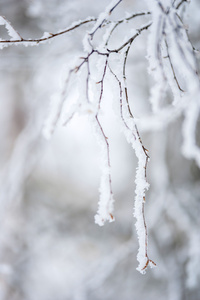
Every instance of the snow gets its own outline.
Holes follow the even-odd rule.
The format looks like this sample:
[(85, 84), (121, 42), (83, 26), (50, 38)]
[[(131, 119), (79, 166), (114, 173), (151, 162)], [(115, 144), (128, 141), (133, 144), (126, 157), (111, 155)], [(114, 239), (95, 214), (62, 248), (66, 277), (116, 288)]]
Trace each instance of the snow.
[(103, 226), (104, 225), (106, 221), (113, 222), (115, 219), (113, 215), (114, 207), (114, 201), (112, 189), (111, 174), (110, 155), (109, 148), (108, 144), (110, 140), (106, 141), (107, 137), (104, 136), (102, 125), (99, 120), (96, 119), (96, 117), (91, 116), (90, 119), (94, 131), (95, 137), (98, 143), (101, 148), (101, 181), (99, 190), (100, 194), (97, 213), (95, 216), (95, 223), (99, 225), (99, 226)]
[(11, 38), (11, 40), (21, 40), (21, 38), (19, 34), (6, 19), (2, 16), (0, 16), (0, 25), (6, 26), (4, 27), (6, 28), (8, 33)]

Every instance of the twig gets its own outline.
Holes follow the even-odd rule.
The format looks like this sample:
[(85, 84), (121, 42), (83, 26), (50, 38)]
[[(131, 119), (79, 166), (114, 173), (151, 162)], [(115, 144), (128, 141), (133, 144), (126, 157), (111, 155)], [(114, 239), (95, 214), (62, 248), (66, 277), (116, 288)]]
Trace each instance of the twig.
[(185, 91), (181, 88), (176, 76), (174, 68), (172, 62), (171, 57), (169, 53), (169, 49), (168, 44), (166, 39), (165, 38), (165, 42), (167, 53), (167, 57), (169, 61), (171, 67), (171, 71), (172, 69), (174, 79), (178, 87), (181, 92), (183, 92)]
[(111, 30), (105, 44), (105, 46), (107, 46), (112, 34), (114, 31), (118, 26), (126, 21), (128, 21), (134, 18), (140, 16), (149, 15), (152, 13), (150, 12), (142, 12), (140, 13), (135, 13), (131, 15), (131, 16), (120, 20), (115, 22), (115, 24)]
[[(113, 196), (112, 183), (111, 174), (110, 169), (111, 171), (110, 154), (110, 148), (107, 136), (105, 134), (102, 126), (99, 120), (99, 119), (98, 115), (101, 107), (101, 103), (103, 95), (104, 89), (104, 81), (108, 64), (109, 53), (106, 58), (106, 59), (103, 71), (102, 78), (98, 83), (102, 84), (101, 85), (100, 93), (98, 102), (98, 106), (97, 111), (95, 116), (96, 122), (98, 126), (103, 137), (104, 141), (106, 145), (106, 154), (107, 160), (108, 174), (105, 174), (108, 176), (109, 192), (109, 199), (107, 199), (106, 207), (106, 211), (108, 212), (107, 220), (108, 219), (111, 221), (115, 220), (114, 219), (112, 212), (110, 209), (111, 206), (113, 201)], [(99, 223), (98, 221), (99, 224), (104, 224), (105, 221), (102, 217), (100, 213), (96, 214), (102, 219)], [(100, 207), (101, 205), (101, 199), (99, 205)]]
[[(122, 84), (118, 77), (117, 76), (113, 71), (109, 65), (109, 69), (112, 74), (115, 78), (118, 83), (119, 87), (120, 107), (120, 112), (121, 118), (127, 130), (131, 132), (133, 137), (135, 141), (136, 140), (136, 136), (141, 146), (146, 158), (144, 168), (144, 175), (146, 182), (147, 180), (147, 172), (146, 174), (147, 169), (147, 165), (149, 158), (148, 151), (143, 145), (137, 126), (134, 122), (134, 124), (136, 135), (133, 131), (128, 125), (125, 119), (123, 114), (123, 110), (122, 95), (123, 95)], [(145, 219), (144, 207), (145, 203), (145, 195), (143, 198), (141, 215), (142, 215), (144, 231), (145, 233), (145, 239), (144, 243), (145, 247), (145, 251), (144, 255), (146, 259), (146, 261), (145, 266), (142, 267), (140, 271), (144, 271), (150, 263), (155, 266), (157, 265), (153, 262), (153, 261), (149, 259), (148, 252), (148, 236), (147, 227)], [(129, 103), (127, 86), (126, 83), (126, 66), (128, 54), (133, 40), (131, 40), (130, 44), (129, 44), (125, 53), (123, 68), (123, 72), (124, 88), (125, 97), (130, 118), (134, 119)]]
[(86, 60), (87, 66), (87, 70), (86, 85), (86, 97), (88, 104), (90, 102), (89, 97), (89, 84), (90, 74), (90, 70), (89, 59), (90, 55), (89, 54), (87, 59)]
[[(100, 16), (97, 20), (97, 23), (99, 20), (99, 24), (95, 26), (94, 24), (94, 29), (89, 33), (91, 41), (93, 39), (94, 35), (97, 31), (100, 27), (101, 28), (104, 23), (107, 20), (104, 16), (101, 20), (101, 14)], [(120, 3), (121, 2), (123, 1), (121, 0), (117, 1), (111, 8), (107, 9), (107, 11), (105, 11), (105, 15), (106, 13), (109, 17), (110, 16), (112, 12)]]
[(49, 36), (40, 38), (38, 39), (24, 39), (22, 36), (21, 39), (11, 40), (0, 40), (0, 43), (8, 43), (12, 44), (14, 43), (21, 44), (19, 43), (23, 44), (24, 42), (29, 43), (35, 43), (36, 45), (40, 43), (54, 38), (58, 36), (62, 35), (71, 31), (85, 24), (96, 21), (97, 19), (92, 17), (92, 18), (81, 21), (78, 23), (64, 30), (60, 31), (56, 33), (49, 33)]
[(119, 87), (119, 91), (120, 105), (120, 115), (123, 122), (125, 126), (132, 134), (132, 135), (136, 141), (136, 137), (134, 133), (128, 125), (126, 121), (125, 120), (123, 113), (123, 109), (122, 96), (123, 93), (122, 88), (122, 84), (118, 77), (117, 76), (113, 71), (109, 65), (109, 69), (111, 73), (115, 78), (118, 83)]
[(181, 5), (185, 2), (189, 2), (186, 0), (182, 0), (176, 7), (177, 11), (179, 9)]
[(98, 104), (98, 110), (97, 115), (100, 109), (101, 102), (103, 94), (104, 82), (104, 80), (106, 73), (108, 62), (109, 53), (106, 58), (105, 64), (103, 72), (102, 79), (98, 82), (96, 83), (100, 84), (99, 83), (101, 84), (101, 88), (100, 93)]
[(146, 30), (151, 26), (152, 22), (151, 22), (146, 25), (138, 29), (137, 28), (137, 33), (126, 41), (125, 43), (118, 48), (116, 49), (112, 49), (114, 50), (107, 49), (109, 53), (117, 53), (119, 52), (125, 47), (133, 42), (137, 36), (139, 36), (142, 31)]
[[(142, 209), (141, 213), (142, 215), (144, 229), (145, 235), (145, 253), (146, 263), (144, 267), (140, 269), (142, 270), (140, 271), (144, 271), (151, 262), (154, 266), (156, 265), (153, 261), (149, 259), (148, 252), (148, 236), (147, 227), (145, 219), (144, 208), (145, 200), (145, 196), (143, 196)], [(124, 85), (125, 97), (130, 118), (134, 119), (129, 103), (127, 86), (126, 81), (126, 65), (129, 52), (133, 40), (131, 40), (129, 45), (125, 53), (123, 68), (123, 75)], [(146, 158), (145, 161), (145, 165), (143, 166), (144, 170), (144, 177), (147, 183), (147, 166), (149, 158), (148, 151), (144, 146), (139, 132), (137, 126), (135, 122), (134, 121), (134, 125), (136, 133), (137, 138), (141, 146), (143, 151)], [(140, 157), (138, 155), (138, 161), (140, 161)], [(137, 156), (137, 151), (136, 154)]]
[[(108, 139), (105, 134), (102, 126), (99, 120), (98, 115), (96, 115), (95, 118), (101, 132), (103, 137), (106, 144), (107, 154), (107, 164), (110, 171), (111, 165), (110, 160), (110, 148), (109, 144)], [(110, 195), (109, 200), (111, 200), (113, 195), (112, 187), (112, 183), (111, 176), (110, 172), (109, 172), (108, 176), (109, 182)], [(113, 219), (113, 216), (110, 217)]]

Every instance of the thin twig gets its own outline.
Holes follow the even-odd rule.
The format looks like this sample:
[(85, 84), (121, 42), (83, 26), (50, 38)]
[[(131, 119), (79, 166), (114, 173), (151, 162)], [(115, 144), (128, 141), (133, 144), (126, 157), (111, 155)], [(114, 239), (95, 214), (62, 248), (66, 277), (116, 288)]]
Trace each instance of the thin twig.
[[(126, 65), (129, 52), (133, 40), (132, 39), (125, 53), (123, 68), (124, 89), (125, 93), (125, 97), (127, 104), (128, 110), (130, 117), (134, 119), (134, 117), (129, 104), (128, 93), (126, 81)], [(146, 265), (141, 269), (142, 271), (146, 269), (150, 262), (154, 265), (156, 265), (153, 261), (149, 259), (148, 252), (148, 234), (147, 227), (145, 219), (144, 207), (145, 201), (145, 196), (143, 197), (142, 210), (142, 215), (144, 228), (145, 234), (145, 249)], [(147, 183), (147, 166), (149, 158), (148, 151), (144, 146), (138, 129), (136, 124), (134, 122), (134, 125), (137, 137), (139, 141), (143, 151), (146, 158), (145, 160), (144, 171), (144, 177)]]
[(182, 0), (176, 7), (177, 11), (183, 3), (188, 2), (187, 0)]
[[(99, 120), (99, 118), (98, 116), (100, 108), (104, 90), (104, 81), (108, 64), (108, 61), (109, 53), (106, 58), (106, 59), (103, 71), (102, 78), (98, 83), (102, 84), (101, 85), (100, 93), (98, 103), (98, 107), (97, 112), (95, 116), (96, 121), (102, 135), (106, 145), (107, 157), (107, 164), (109, 172), (108, 173), (109, 192), (109, 199), (107, 203), (107, 206), (109, 206), (110, 200), (111, 202), (113, 198), (112, 181), (110, 170), (111, 170), (110, 155), (110, 148), (107, 136), (105, 134), (102, 126)], [(109, 213), (111, 220), (114, 220), (114, 218), (110, 211)], [(104, 221), (103, 219), (102, 221)], [(108, 207), (107, 208), (108, 210)]]
[(166, 39), (165, 38), (165, 42), (167, 53), (167, 57), (169, 61), (173, 75), (175, 81), (178, 87), (181, 92), (183, 92), (185, 91), (181, 88), (176, 76), (174, 68), (172, 62), (171, 57), (169, 53), (169, 49), (168, 44)]
[[(99, 28), (101, 28), (105, 21), (107, 21), (106, 17), (105, 19), (104, 17), (103, 19), (100, 23), (93, 31), (89, 33), (91, 40), (93, 39), (95, 33), (96, 33)], [(122, 0), (119, 0), (108, 12), (108, 16), (111, 15), (112, 11), (120, 4), (121, 1), (122, 3)], [(97, 20), (98, 22), (98, 19)]]
[(150, 12), (143, 12), (139, 13), (135, 13), (130, 16), (131, 17), (124, 18), (120, 20), (115, 22), (115, 24), (111, 30), (105, 44), (105, 46), (107, 46), (112, 34), (117, 27), (121, 24), (125, 22), (129, 21), (134, 18), (140, 16), (149, 15), (152, 13)]
[(72, 26), (64, 30), (60, 31), (56, 33), (49, 33), (50, 35), (46, 37), (44, 37), (37, 39), (25, 39), (22, 37), (18, 40), (0, 40), (0, 43), (16, 43), (18, 44), (26, 42), (27, 43), (33, 43), (38, 44), (45, 41), (52, 39), (58, 36), (62, 35), (71, 31), (85, 24), (96, 21), (98, 19), (94, 18), (89, 18), (91, 19), (88, 19), (81, 21), (75, 25)]
[(122, 84), (118, 77), (117, 76), (113, 71), (109, 65), (108, 66), (111, 73), (115, 78), (118, 83), (119, 87), (119, 91), (120, 105), (120, 116), (125, 126), (132, 134), (135, 140), (136, 140), (136, 137), (134, 133), (128, 125), (124, 117), (123, 112), (122, 94), (123, 94), (122, 88)]
[(100, 82), (101, 86), (100, 93), (98, 104), (98, 110), (97, 115), (100, 109), (101, 103), (101, 102), (103, 94), (104, 82), (105, 77), (108, 63), (108, 60), (109, 54), (106, 58), (105, 64), (103, 72), (102, 79), (97, 83), (99, 84)]
[(87, 65), (87, 70), (86, 85), (86, 97), (88, 104), (90, 102), (89, 97), (89, 84), (90, 76), (90, 72), (89, 57), (90, 57), (88, 54), (88, 57), (86, 61)]
[(114, 50), (107, 49), (109, 53), (117, 53), (119, 52), (125, 47), (133, 42), (137, 36), (139, 36), (141, 32), (148, 29), (152, 24), (152, 22), (151, 22), (146, 25), (138, 29), (137, 28), (137, 33), (135, 34), (130, 38), (122, 45), (116, 49), (112, 49)]
[[(128, 93), (127, 85), (126, 80), (126, 65), (129, 52), (131, 45), (133, 41), (132, 40), (128, 47), (125, 53), (125, 55), (123, 67), (123, 75), (124, 83), (125, 97), (127, 104), (127, 106), (130, 117), (134, 119), (134, 117), (131, 110), (129, 102)], [(145, 178), (147, 182), (147, 177), (146, 173), (147, 165), (149, 158), (148, 151), (144, 146), (141, 138), (136, 124), (135, 123), (135, 128), (138, 138), (139, 141), (142, 147), (144, 153), (146, 157), (146, 163), (144, 168), (145, 170)]]

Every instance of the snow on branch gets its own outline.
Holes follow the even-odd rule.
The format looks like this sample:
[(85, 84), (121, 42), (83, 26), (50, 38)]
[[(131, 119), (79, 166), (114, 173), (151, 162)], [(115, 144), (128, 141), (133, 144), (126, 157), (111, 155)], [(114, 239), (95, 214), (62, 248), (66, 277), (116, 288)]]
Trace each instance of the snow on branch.
[(147, 166), (149, 159), (148, 150), (144, 146), (137, 126), (132, 112), (129, 104), (128, 91), (126, 81), (126, 64), (129, 51), (131, 45), (130, 43), (124, 54), (123, 61), (122, 69), (123, 77), (123, 83), (109, 66), (110, 71), (116, 80), (119, 86), (120, 112), (120, 116), (122, 123), (122, 129), (128, 141), (132, 146), (138, 159), (138, 166), (136, 172), (136, 180), (135, 178), (136, 188), (135, 193), (136, 193), (134, 209), (134, 215), (136, 219), (136, 228), (138, 236), (139, 244), (139, 248), (137, 257), (139, 264), (137, 269), (140, 273), (145, 274), (147, 266), (154, 267), (157, 265), (148, 257), (148, 237), (147, 228), (144, 211), (145, 200), (146, 200), (145, 192), (149, 187), (147, 180)]
[(0, 25), (5, 25), (9, 33), (9, 35), (13, 38), (10, 40), (0, 40), (0, 47), (2, 48), (10, 46), (8, 45), (18, 44), (16, 45), (21, 44), (25, 46), (35, 46), (41, 43), (47, 42), (48, 41), (56, 37), (67, 33), (76, 29), (85, 24), (96, 21), (97, 19), (93, 17), (89, 17), (84, 20), (81, 20), (73, 23), (68, 27), (55, 33), (45, 32), (44, 33), (42, 37), (38, 39), (25, 39), (18, 34), (18, 33), (4, 17), (0, 16)]
[(172, 92), (174, 97), (173, 106), (178, 108), (180, 113), (184, 114), (183, 131), (183, 141), (182, 152), (187, 158), (194, 159), (199, 167), (200, 165), (200, 150), (196, 143), (196, 131), (200, 108), (200, 102), (199, 98), (200, 92), (200, 83), (197, 64), (193, 46), (190, 41), (182, 19), (179, 15), (178, 10), (186, 1), (182, 1), (177, 5), (169, 4), (169, 1), (155, 1), (153, 0), (148, 2), (149, 6), (152, 10), (152, 15), (153, 23), (150, 29), (148, 53), (149, 58), (150, 72), (154, 75), (155, 81), (155, 86), (152, 87), (151, 98), (150, 98), (154, 112), (159, 111), (159, 114), (162, 110), (163, 103), (168, 87)]
[[(0, 16), (0, 25), (6, 26), (5, 27), (7, 30), (8, 34), (11, 38), (11, 40), (22, 40), (22, 38), (19, 33), (15, 30), (8, 20), (6, 20), (6, 18), (2, 16)], [(2, 43), (2, 40), (1, 41)]]

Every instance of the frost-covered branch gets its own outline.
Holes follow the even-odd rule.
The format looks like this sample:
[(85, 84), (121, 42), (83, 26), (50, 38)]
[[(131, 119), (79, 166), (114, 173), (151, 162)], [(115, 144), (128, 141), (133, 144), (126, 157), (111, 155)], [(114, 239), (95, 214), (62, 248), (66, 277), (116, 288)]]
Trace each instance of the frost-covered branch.
[(89, 23), (94, 22), (98, 19), (91, 17), (87, 18), (87, 19), (76, 22), (75, 22), (70, 26), (67, 28), (56, 33), (53, 33), (45, 32), (41, 38), (37, 39), (26, 39), (24, 38), (20, 35), (17, 32), (11, 25), (4, 17), (0, 17), (5, 20), (3, 24), (3, 22), (0, 23), (0, 25), (4, 25), (8, 28), (12, 38), (11, 40), (0, 40), (0, 47), (2, 48), (6, 47), (10, 45), (17, 44), (21, 44), (25, 46), (34, 46), (48, 41), (56, 37), (67, 33), (76, 29), (83, 25)]
[(112, 22), (110, 28), (109, 28), (107, 33), (106, 35), (106, 39), (105, 46), (107, 46), (110, 39), (112, 35), (115, 30), (119, 25), (124, 23), (128, 21), (137, 17), (142, 16), (150, 15), (152, 13), (148, 12), (143, 12), (139, 13), (135, 13), (131, 15), (130, 16), (115, 22)]
[[(133, 42), (140, 34), (151, 26), (151, 21), (137, 29), (133, 35), (126, 41), (114, 49), (107, 49), (108, 43), (115, 29), (121, 25), (137, 17), (149, 16), (151, 12), (144, 12), (136, 13), (114, 22), (110, 21), (109, 18), (113, 10), (119, 5), (122, 0), (118, 1), (114, 0), (110, 4), (98, 18), (87, 18), (86, 20), (75, 23), (66, 29), (54, 34), (47, 34), (39, 39), (23, 39), (22, 37), (9, 41), (1, 41), (2, 47), (11, 43), (22, 44), (27, 46), (29, 42), (32, 46), (44, 42), (71, 31), (87, 23), (95, 22), (94, 26), (86, 35), (84, 39), (84, 46), (86, 54), (80, 58), (81, 62), (70, 69), (64, 83), (59, 102), (54, 106), (49, 119), (46, 123), (44, 132), (47, 137), (51, 136), (56, 126), (62, 115), (64, 105), (67, 97), (68, 91), (72, 76), (76, 76), (85, 69), (86, 73), (85, 82), (85, 95), (86, 101), (78, 101), (72, 105), (62, 124), (66, 125), (71, 120), (76, 113), (81, 113), (89, 110), (91, 119), (94, 125), (96, 134), (101, 145), (103, 157), (102, 164), (102, 176), (100, 188), (100, 196), (98, 212), (95, 218), (95, 222), (102, 226), (106, 220), (111, 222), (114, 220), (113, 213), (113, 202), (114, 204), (111, 174), (110, 149), (109, 143), (100, 120), (101, 104), (104, 92), (104, 84), (108, 67), (118, 81), (120, 89), (120, 112), (122, 121), (126, 129), (125, 133), (132, 136), (131, 142), (139, 161), (138, 169), (136, 177), (136, 198), (135, 213), (138, 219), (142, 220), (144, 235), (143, 237), (138, 233), (140, 237), (140, 249), (142, 246), (142, 263), (140, 258), (140, 271), (144, 272), (149, 263), (153, 263), (148, 257), (147, 246), (147, 228), (144, 213), (144, 203), (145, 199), (144, 190), (148, 187), (147, 180), (147, 165), (149, 157), (146, 149), (143, 144), (129, 104), (125, 70), (129, 50)], [(98, 92), (99, 96), (94, 98), (91, 89), (94, 82), (94, 75), (91, 66), (93, 58), (104, 61), (100, 79), (96, 83), (100, 88)], [(122, 71), (123, 82), (120, 81), (110, 68), (109, 63), (115, 54), (125, 53)], [(94, 46), (93, 41), (97, 31), (101, 30), (108, 25), (106, 32), (106, 36), (101, 44)], [(122, 94), (125, 94), (125, 104), (123, 100)], [(136, 211), (141, 204), (139, 212)], [(141, 186), (141, 179), (143, 182)]]
[[(200, 83), (195, 53), (182, 19), (179, 15), (178, 10), (185, 1), (181, 1), (176, 7), (177, 8), (167, 6), (164, 1), (151, 1), (153, 22), (150, 30), (149, 49), (149, 54), (150, 68), (155, 78), (156, 84), (152, 89), (152, 97), (151, 97), (154, 110), (160, 112), (161, 110), (163, 100), (166, 98), (167, 88), (171, 89), (174, 97), (174, 106), (177, 106), (184, 116), (183, 129), (183, 153), (186, 157), (195, 159), (197, 164), (200, 165), (200, 150), (196, 143), (196, 135), (197, 125), (200, 109), (199, 95), (200, 91)], [(171, 77), (169, 71), (169, 70), (166, 64), (166, 58), (168, 58), (171, 71)], [(177, 87), (178, 91), (174, 85), (174, 82)]]
[[(138, 232), (139, 246), (138, 259), (139, 263), (138, 270), (143, 274), (144, 274), (148, 265), (152, 267), (156, 265), (148, 256), (148, 236), (147, 227), (145, 219), (144, 207), (145, 203), (145, 189), (148, 188), (147, 177), (147, 164), (149, 159), (148, 150), (144, 147), (136, 124), (134, 121), (134, 117), (130, 108), (128, 97), (128, 93), (126, 83), (125, 83), (123, 92), (122, 87), (122, 83), (117, 76), (109, 66), (110, 71), (113, 75), (118, 83), (119, 87), (120, 110), (120, 114), (122, 122), (124, 126), (123, 130), (128, 140), (132, 145), (138, 159), (138, 167), (136, 177), (136, 188), (135, 209), (134, 214), (137, 220), (136, 224), (137, 234)], [(127, 59), (129, 48), (128, 48), (125, 55), (124, 63), (123, 67), (124, 71), (124, 78), (126, 81), (125, 67)], [(146, 159), (141, 162), (141, 148), (145, 155)], [(123, 104), (123, 93), (125, 94), (125, 99), (127, 105)], [(126, 105), (128, 110), (128, 117), (127, 117)], [(144, 185), (140, 183), (143, 181)]]
[[(109, 18), (114, 10), (118, 7), (122, 0), (113, 0), (97, 18), (91, 17), (74, 23), (67, 28), (56, 33), (45, 33), (40, 39), (24, 39), (4, 17), (0, 17), (0, 25), (5, 26), (11, 39), (7, 40), (0, 40), (0, 48), (16, 44), (27, 46), (40, 44), (72, 31), (86, 24), (91, 25), (83, 39), (83, 54), (68, 70), (60, 95), (52, 109), (44, 129), (46, 137), (51, 136), (60, 120), (66, 126), (75, 114), (87, 114), (90, 119), (102, 151), (102, 174), (100, 188), (100, 198), (98, 206), (98, 211), (95, 217), (95, 222), (102, 226), (107, 221), (114, 222), (114, 200), (111, 173), (111, 167), (110, 146), (102, 116), (104, 110), (103, 105), (106, 92), (106, 83), (110, 73), (118, 87), (119, 115), (124, 135), (134, 150), (138, 161), (135, 183), (136, 183), (134, 213), (136, 220), (136, 227), (139, 243), (139, 249), (137, 258), (139, 263), (138, 270), (144, 274), (148, 266), (152, 267), (156, 265), (149, 257), (148, 248), (148, 234), (145, 213), (146, 192), (150, 186), (147, 180), (147, 170), (149, 159), (149, 153), (143, 143), (142, 136), (140, 132), (141, 128), (145, 130), (157, 130), (166, 126), (181, 115), (184, 117), (183, 126), (183, 154), (188, 158), (193, 158), (200, 167), (200, 151), (196, 141), (196, 133), (200, 109), (200, 82), (198, 72), (198, 66), (194, 52), (194, 48), (190, 41), (182, 19), (179, 15), (181, 6), (187, 1), (164, 1), (148, 0), (149, 11), (134, 13), (115, 21)], [(132, 100), (129, 95), (126, 70), (129, 54), (137, 37), (141, 36), (145, 31), (149, 31), (148, 46), (149, 73), (154, 76), (155, 84), (151, 86), (150, 99), (152, 106), (153, 114), (144, 118), (137, 119), (132, 109)], [(111, 43), (116, 29), (137, 17), (152, 18), (144, 21), (139, 28), (135, 28), (126, 38), (117, 40), (117, 46)], [(168, 92), (173, 93), (173, 101), (168, 100)], [(78, 93), (72, 98), (70, 92)], [(116, 56), (120, 62), (116, 67)]]
[(123, 71), (124, 89), (125, 97), (126, 102), (130, 119), (132, 119), (134, 128), (132, 128), (135, 132), (136, 139), (131, 141), (137, 157), (138, 159), (138, 168), (136, 174), (136, 189), (135, 208), (134, 215), (136, 218), (136, 229), (138, 234), (139, 244), (139, 249), (137, 258), (139, 263), (138, 269), (141, 273), (145, 273), (146, 268), (150, 264), (151, 267), (156, 265), (153, 261), (149, 259), (148, 252), (148, 236), (147, 229), (144, 212), (144, 206), (146, 198), (145, 195), (145, 190), (149, 188), (149, 185), (147, 181), (147, 175), (146, 171), (149, 158), (148, 151), (144, 146), (139, 133), (137, 125), (134, 121), (134, 117), (131, 110), (129, 103), (128, 91), (127, 87), (126, 78), (126, 65), (129, 52), (131, 45), (133, 40), (131, 40), (127, 49), (124, 56)]

